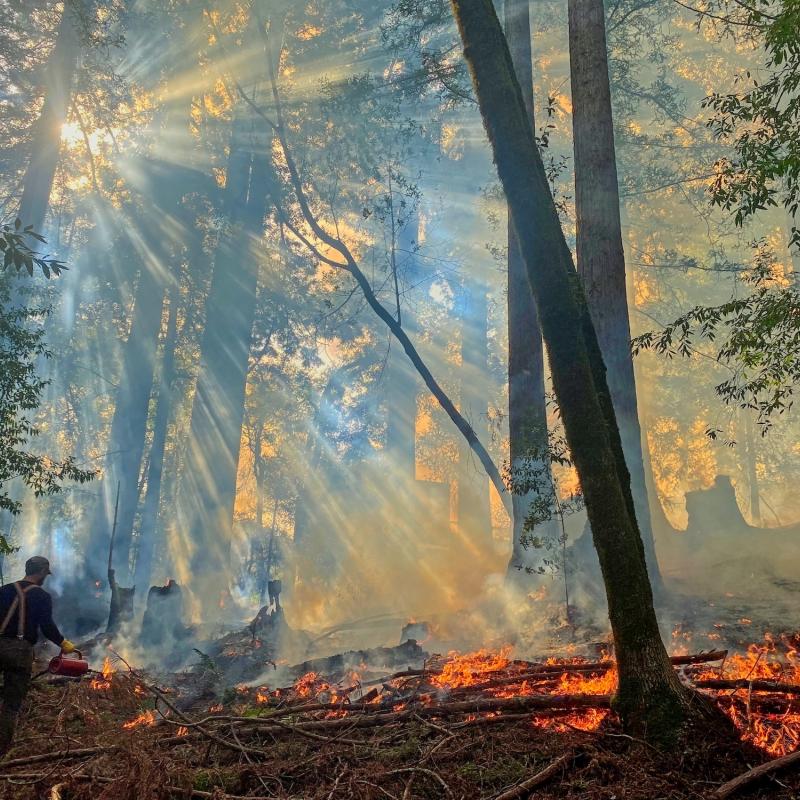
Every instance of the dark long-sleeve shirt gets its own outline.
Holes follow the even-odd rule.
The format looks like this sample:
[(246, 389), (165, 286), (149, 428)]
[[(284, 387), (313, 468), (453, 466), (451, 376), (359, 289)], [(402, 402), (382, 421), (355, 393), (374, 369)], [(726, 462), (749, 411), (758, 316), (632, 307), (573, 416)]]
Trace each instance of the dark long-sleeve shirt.
[[(65, 640), (52, 618), (52, 601), (50, 596), (45, 590), (37, 585), (25, 592), (25, 602), (26, 606), (25, 615), (24, 638), (32, 644), (36, 645), (39, 629), (44, 636), (58, 646)], [(0, 625), (4, 621), (9, 609), (18, 595), (13, 583), (4, 585), (0, 590)], [(10, 618), (2, 637), (16, 638), (18, 634), (19, 606)], [(23, 590), (32, 584), (26, 581), (19, 581), (20, 586)]]

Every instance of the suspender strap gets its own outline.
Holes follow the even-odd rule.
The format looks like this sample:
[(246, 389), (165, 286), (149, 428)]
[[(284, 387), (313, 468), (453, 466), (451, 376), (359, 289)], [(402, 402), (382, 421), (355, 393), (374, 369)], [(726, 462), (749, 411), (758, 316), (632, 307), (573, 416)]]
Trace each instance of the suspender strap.
[(23, 589), (18, 582), (14, 582), (14, 586), (17, 596), (12, 603), (0, 627), (0, 635), (4, 634), (15, 612), (19, 609), (17, 629), (17, 638), (21, 640), (24, 638), (26, 615), (26, 600), (25, 596), (29, 590), (34, 588), (35, 584), (28, 586)]

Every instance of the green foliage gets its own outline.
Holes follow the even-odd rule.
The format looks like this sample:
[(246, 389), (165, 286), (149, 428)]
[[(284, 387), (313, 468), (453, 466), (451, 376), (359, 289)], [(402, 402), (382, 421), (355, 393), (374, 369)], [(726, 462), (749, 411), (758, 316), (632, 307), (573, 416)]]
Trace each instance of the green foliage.
[[(671, 358), (677, 356), (688, 357), (696, 353), (695, 342), (704, 341), (717, 343), (715, 359), (730, 370), (730, 376), (714, 388), (725, 403), (757, 411), (759, 424), (764, 432), (770, 427), (772, 414), (781, 414), (791, 408), (794, 388), (800, 381), (800, 292), (796, 285), (788, 285), (777, 277), (774, 255), (762, 239), (754, 243), (755, 257), (752, 269), (743, 274), (743, 280), (751, 290), (745, 297), (733, 296), (726, 302), (712, 307), (697, 306), (657, 332), (648, 332), (632, 340), (634, 353), (649, 349)], [(709, 436), (715, 437), (716, 431), (710, 429)]]
[[(800, 1), (782, 0), (777, 4), (762, 1), (749, 6), (740, 3), (739, 12), (745, 15), (736, 22), (760, 32), (765, 53), (766, 80), (757, 80), (749, 71), (738, 78), (741, 91), (709, 95), (704, 104), (715, 112), (708, 125), (720, 139), (733, 145), (733, 155), (718, 161), (716, 165), (717, 176), (712, 187), (712, 199), (714, 203), (734, 213), (737, 224), (741, 225), (758, 212), (781, 202), (794, 219), (800, 202), (800, 63)], [(800, 234), (795, 224), (792, 233), (792, 244), (800, 246)]]
[[(560, 569), (566, 573), (565, 551), (567, 539), (565, 518), (584, 509), (583, 495), (574, 493), (562, 499), (556, 476), (553, 472), (553, 465), (569, 468), (572, 464), (568, 446), (563, 432), (549, 429), (546, 446), (533, 447), (513, 464), (505, 463), (503, 473), (504, 480), (511, 494), (522, 496), (531, 495), (531, 500), (523, 525), (522, 544), (524, 548), (532, 548), (546, 550), (550, 555), (542, 560), (542, 566), (535, 570), (526, 566), (526, 571), (542, 574), (548, 569), (554, 572)], [(541, 535), (541, 528), (553, 520), (558, 520), (560, 533), (557, 537)]]
[(15, 267), (18, 273), (24, 267), (32, 278), (34, 271), (34, 267), (38, 267), (48, 279), (53, 275), (58, 276), (67, 268), (60, 260), (47, 256), (40, 256), (30, 245), (27, 240), (32, 239), (40, 243), (45, 243), (45, 239), (39, 234), (33, 231), (31, 226), (22, 227), (22, 222), (18, 217), (12, 226), (4, 223), (0, 229), (0, 252), (2, 252), (2, 269), (6, 270), (10, 267)]

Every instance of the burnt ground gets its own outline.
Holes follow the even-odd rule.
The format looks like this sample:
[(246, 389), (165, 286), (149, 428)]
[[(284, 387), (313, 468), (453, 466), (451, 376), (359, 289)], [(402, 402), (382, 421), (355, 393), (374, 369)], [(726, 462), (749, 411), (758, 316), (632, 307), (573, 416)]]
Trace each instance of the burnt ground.
[[(719, 785), (768, 757), (706, 732), (690, 737), (682, 752), (668, 755), (624, 735), (612, 716), (597, 731), (587, 732), (570, 727), (572, 717), (539, 717), (536, 725), (530, 713), (489, 717), (471, 714), (444, 717), (407, 715), (396, 722), (368, 728), (355, 728), (352, 719), (306, 704), (302, 712), (284, 704), (279, 724), (263, 725), (277, 711), (247, 695), (228, 697), (226, 704), (171, 713), (160, 700), (159, 705), (172, 719), (166, 722), (155, 709), (155, 698), (143, 681), (126, 673), (118, 673), (95, 689), (88, 680), (66, 683), (38, 682), (32, 690), (14, 749), (0, 768), (0, 798), (19, 800), (165, 800), (169, 798), (305, 798), (316, 800), (400, 798), (454, 798), (492, 800), (554, 763), (552, 774), (534, 791), (514, 795), (542, 800), (673, 800), (711, 797)], [(796, 766), (735, 793), (736, 798), (800, 798), (800, 770)], [(312, 719), (328, 723), (301, 732), (288, 726)], [(174, 689), (164, 696), (174, 706), (180, 693)], [(181, 712), (194, 721), (185, 725)], [(135, 719), (141, 724), (124, 729)]]

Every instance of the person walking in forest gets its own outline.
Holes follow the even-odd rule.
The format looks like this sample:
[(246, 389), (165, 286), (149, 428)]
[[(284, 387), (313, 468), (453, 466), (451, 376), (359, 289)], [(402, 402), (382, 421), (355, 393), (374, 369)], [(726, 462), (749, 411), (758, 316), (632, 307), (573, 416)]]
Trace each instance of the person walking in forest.
[(75, 651), (75, 645), (63, 637), (53, 620), (51, 596), (41, 587), (50, 573), (50, 562), (42, 556), (34, 556), (25, 563), (25, 579), (0, 587), (0, 671), (3, 675), (2, 706), (0, 710), (0, 758), (5, 756), (12, 744), (20, 709), (30, 687), (34, 645), (37, 641), (39, 630), (66, 654)]

